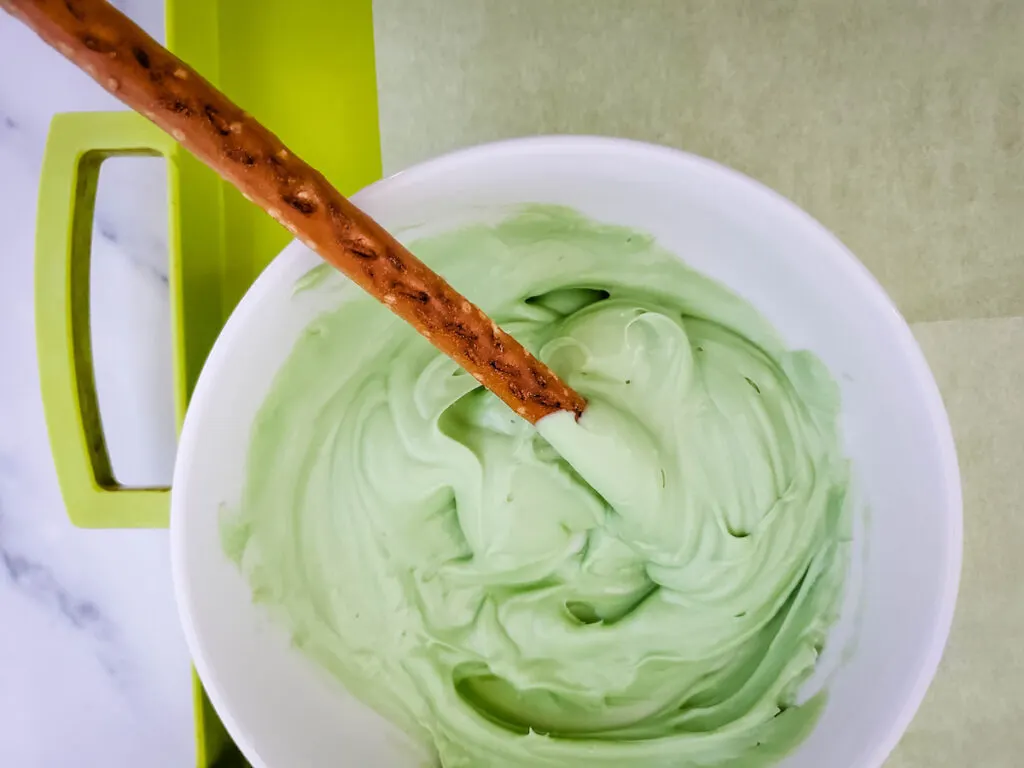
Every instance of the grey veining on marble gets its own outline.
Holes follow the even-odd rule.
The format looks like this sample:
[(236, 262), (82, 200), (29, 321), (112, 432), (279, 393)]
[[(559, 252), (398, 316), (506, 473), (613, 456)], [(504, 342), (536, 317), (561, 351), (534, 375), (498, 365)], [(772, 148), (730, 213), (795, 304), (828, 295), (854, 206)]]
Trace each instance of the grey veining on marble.
[[(166, 531), (83, 531), (70, 526), (56, 483), (40, 400), (34, 336), (33, 261), (38, 178), (49, 121), (53, 112), (118, 109), (122, 106), (4, 14), (0, 17), (0, 550), (0, 766), (15, 768), (62, 768), (66, 766), (188, 766), (194, 761), (189, 661), (174, 607)], [(136, 484), (168, 481), (174, 449), (174, 425), (170, 399), (170, 333), (167, 288), (166, 208), (161, 167), (154, 173), (128, 160), (104, 168), (97, 208), (92, 269), (92, 327), (98, 388), (108, 440), (119, 479)], [(162, 31), (162, 4), (153, 0), (122, 0), (119, 4), (153, 33)]]
[[(601, 0), (374, 0), (384, 164), (389, 172), (454, 148), (506, 137), (552, 132), (609, 134), (677, 146), (737, 168), (790, 197), (837, 233), (881, 280), (907, 316), (914, 324), (949, 407), (963, 466), (966, 540), (963, 588), (948, 652), (924, 705), (889, 763), (895, 768), (1009, 767), (1022, 765), (1022, 604), (1024, 372), (1024, 49), (1024, 3), (1019, 0), (779, 0)], [(186, 766), (193, 758), (189, 663), (172, 601), (166, 531), (82, 531), (71, 527), (58, 491), (43, 420), (35, 355), (32, 264), (38, 178), (48, 124), (54, 111), (121, 109), (113, 98), (0, 13), (0, 658), (0, 768)], [(103, 419), (116, 474), (126, 484), (167, 483), (173, 460), (165, 192), (159, 160), (105, 165), (94, 225), (92, 334)], [(155, 35), (162, 32), (161, 0), (113, 0)]]
[[(93, 233), (92, 262), (90, 272), (92, 311), (91, 330), (96, 383), (102, 421), (115, 477), (123, 486), (170, 486), (176, 443), (168, 269), (166, 171), (162, 158), (132, 158), (109, 159), (101, 168)], [(146, 372), (145, 383), (123, 373), (126, 366)]]

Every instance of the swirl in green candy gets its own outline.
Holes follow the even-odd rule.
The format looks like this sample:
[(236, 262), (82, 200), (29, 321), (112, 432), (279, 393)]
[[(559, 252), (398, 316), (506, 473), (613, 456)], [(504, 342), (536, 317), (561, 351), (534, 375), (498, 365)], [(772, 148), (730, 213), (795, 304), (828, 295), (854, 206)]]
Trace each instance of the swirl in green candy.
[(786, 351), (771, 328), (751, 306), (638, 233), (593, 222), (567, 209), (533, 206), (494, 226), (473, 226), (412, 244), (413, 250), (551, 366), (590, 402), (581, 422), (559, 413), (531, 427), (386, 310), (335, 281), (315, 290), (337, 290), (346, 300), (310, 325), (278, 374), (252, 431), (247, 482), (239, 509), (223, 522), (224, 542), (261, 602), (268, 604), (302, 648), (352, 692), (422, 743), (427, 763), (459, 766), (758, 766), (771, 764), (798, 744), (813, 726), (824, 698), (796, 705), (797, 690), (812, 670), (839, 605), (847, 563), (848, 517), (844, 512), (848, 473), (838, 434), (839, 391), (823, 365), (810, 353)]

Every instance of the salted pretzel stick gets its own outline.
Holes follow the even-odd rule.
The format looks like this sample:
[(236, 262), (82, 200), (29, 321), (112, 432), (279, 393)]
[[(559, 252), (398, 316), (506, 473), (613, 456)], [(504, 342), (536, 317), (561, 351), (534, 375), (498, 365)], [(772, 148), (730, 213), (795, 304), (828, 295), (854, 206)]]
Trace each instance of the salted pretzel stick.
[(562, 409), (581, 415), (586, 401), (489, 318), (340, 193), (320, 173), (289, 151), (276, 136), (244, 111), (105, 0), (0, 0), (0, 6), (32, 28), (37, 34), (131, 108), (143, 114), (268, 213), (305, 244), (396, 313), (530, 423)]

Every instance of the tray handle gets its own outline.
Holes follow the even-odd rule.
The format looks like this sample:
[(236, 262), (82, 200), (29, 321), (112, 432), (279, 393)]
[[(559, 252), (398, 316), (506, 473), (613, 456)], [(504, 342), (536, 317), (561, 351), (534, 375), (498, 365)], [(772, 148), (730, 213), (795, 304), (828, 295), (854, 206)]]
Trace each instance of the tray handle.
[(43, 406), (59, 485), (71, 520), (76, 526), (96, 528), (133, 527), (167, 527), (169, 516), (169, 488), (129, 488), (119, 485), (114, 477), (100, 421), (92, 361), (89, 321), (89, 279), (93, 215), (100, 164), (111, 156), (170, 156), (175, 142), (142, 117), (131, 112), (61, 113), (53, 117), (45, 150), (40, 185), (36, 239), (35, 292), (37, 350)]

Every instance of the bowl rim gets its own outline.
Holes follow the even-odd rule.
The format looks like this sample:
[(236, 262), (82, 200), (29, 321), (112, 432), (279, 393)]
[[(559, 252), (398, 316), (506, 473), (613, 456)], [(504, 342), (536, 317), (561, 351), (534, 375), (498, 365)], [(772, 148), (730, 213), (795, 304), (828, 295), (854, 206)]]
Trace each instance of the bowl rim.
[[(497, 156), (537, 155), (547, 152), (596, 152), (657, 159), (676, 165), (683, 171), (721, 178), (767, 199), (776, 209), (830, 245), (836, 259), (884, 311), (892, 315), (901, 338), (896, 339), (916, 373), (917, 383), (934, 428), (946, 497), (947, 569), (941, 589), (942, 601), (926, 653), (921, 656), (914, 683), (900, 711), (884, 735), (866, 755), (859, 768), (879, 768), (894, 749), (915, 716), (936, 673), (950, 634), (959, 589), (963, 554), (963, 509), (961, 477), (951, 425), (938, 387), (928, 363), (907, 322), (876, 278), (832, 232), (792, 201), (757, 180), (721, 164), (683, 150), (630, 139), (588, 135), (544, 135), (496, 141), (458, 149), (424, 161), (376, 181), (351, 196), (361, 207), (396, 188), (449, 167)], [(173, 491), (187, 484), (185, 461), (176, 460), (171, 489), (170, 539), (172, 580), (179, 619), (196, 672), (209, 699), (228, 732), (244, 755), (256, 766), (265, 766), (244, 728), (235, 720), (204, 651), (189, 606), (189, 590), (186, 578), (186, 544), (183, 523), (185, 513), (180, 507), (181, 494)], [(296, 239), (284, 247), (250, 286), (221, 329), (198, 377), (183, 423), (178, 446), (179, 456), (193, 452), (200, 430), (196, 425), (204, 402), (239, 328), (260, 296), (273, 289), (288, 266), (289, 256), (301, 246)]]

